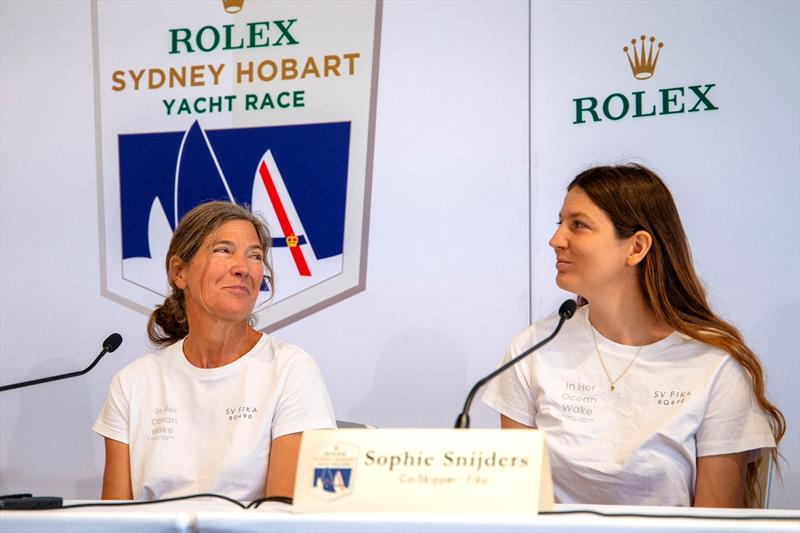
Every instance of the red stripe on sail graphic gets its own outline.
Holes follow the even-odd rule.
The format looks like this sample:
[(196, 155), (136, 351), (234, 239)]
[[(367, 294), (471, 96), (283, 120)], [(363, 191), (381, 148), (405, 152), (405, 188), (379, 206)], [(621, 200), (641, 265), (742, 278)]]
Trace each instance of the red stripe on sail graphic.
[[(264, 161), (262, 160), (259, 167), (259, 173), (265, 186), (267, 193), (285, 237), (296, 236), (268, 169)], [(302, 276), (312, 276), (302, 251), (298, 245), (288, 248), (291, 252), (299, 274)]]

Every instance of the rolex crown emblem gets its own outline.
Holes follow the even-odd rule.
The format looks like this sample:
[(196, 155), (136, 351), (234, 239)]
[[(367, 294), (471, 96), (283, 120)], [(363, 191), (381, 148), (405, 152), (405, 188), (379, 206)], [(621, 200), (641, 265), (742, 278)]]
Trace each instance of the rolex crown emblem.
[(238, 13), (243, 8), (244, 0), (222, 0), (223, 5), (225, 12), (231, 14)]
[(663, 42), (658, 42), (655, 57), (653, 55), (654, 44), (656, 39), (653, 35), (649, 39), (649, 49), (646, 50), (646, 35), (640, 35), (640, 49), (637, 51), (637, 39), (631, 39), (631, 43), (633, 50), (633, 59), (631, 56), (628, 45), (622, 49), (626, 53), (634, 77), (639, 80), (645, 80), (651, 78), (654, 74), (660, 51), (663, 46)]
[(299, 238), (295, 235), (289, 235), (284, 239), (286, 239), (286, 243), (288, 247), (292, 248), (297, 247), (299, 242)]

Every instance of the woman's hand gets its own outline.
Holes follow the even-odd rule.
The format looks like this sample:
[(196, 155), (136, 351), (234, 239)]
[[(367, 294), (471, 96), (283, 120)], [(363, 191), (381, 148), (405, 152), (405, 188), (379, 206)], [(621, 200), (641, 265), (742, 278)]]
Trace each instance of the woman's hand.
[(106, 452), (102, 491), (102, 500), (132, 500), (133, 496), (131, 484), (129, 449), (128, 445), (124, 443), (105, 437), (105, 448)]
[(738, 508), (743, 505), (745, 482), (749, 451), (730, 454), (697, 457), (697, 477), (695, 489), (694, 507), (702, 507)]
[(302, 433), (292, 433), (277, 438), (272, 441), (270, 451), (266, 484), (266, 497), (278, 496), (292, 498), (294, 491), (295, 477)]

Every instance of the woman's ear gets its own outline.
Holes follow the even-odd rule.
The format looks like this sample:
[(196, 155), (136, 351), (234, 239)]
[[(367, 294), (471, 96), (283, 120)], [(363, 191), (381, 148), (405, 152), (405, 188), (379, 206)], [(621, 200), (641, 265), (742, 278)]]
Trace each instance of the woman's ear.
[(626, 263), (630, 266), (634, 266), (640, 263), (646, 256), (652, 246), (652, 236), (647, 232), (643, 230), (640, 230), (630, 237), (630, 247)]
[(168, 270), (170, 279), (178, 289), (186, 289), (187, 284), (184, 278), (184, 264), (179, 257), (174, 255), (169, 258), (169, 268)]

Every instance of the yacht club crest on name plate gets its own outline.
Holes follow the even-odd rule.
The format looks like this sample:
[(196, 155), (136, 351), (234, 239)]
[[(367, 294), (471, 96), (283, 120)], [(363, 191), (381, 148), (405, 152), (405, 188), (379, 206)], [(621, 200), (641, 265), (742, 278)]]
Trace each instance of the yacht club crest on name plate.
[(341, 442), (335, 442), (322, 445), (315, 448), (312, 465), (313, 469), (312, 492), (316, 497), (326, 501), (333, 501), (351, 494), (353, 489), (357, 463), (359, 456), (359, 447)]

